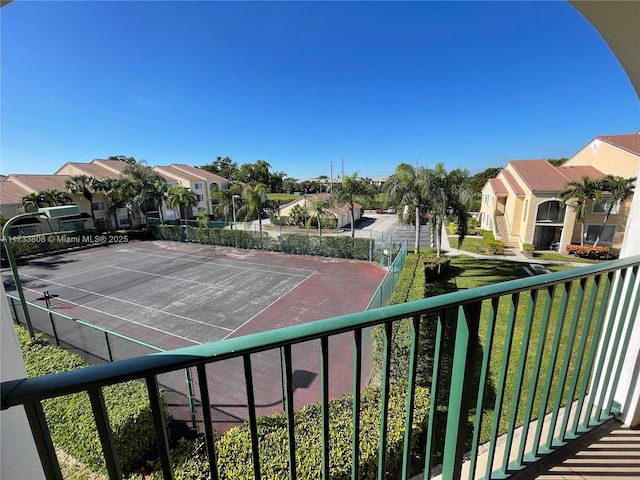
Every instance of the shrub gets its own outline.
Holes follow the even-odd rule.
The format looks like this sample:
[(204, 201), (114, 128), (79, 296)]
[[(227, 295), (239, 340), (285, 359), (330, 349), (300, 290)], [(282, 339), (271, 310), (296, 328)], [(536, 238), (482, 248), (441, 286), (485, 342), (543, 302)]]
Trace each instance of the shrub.
[(425, 281), (430, 282), (437, 281), (448, 269), (450, 262), (450, 257), (437, 257), (433, 257), (424, 262), (424, 267)]
[(487, 240), (485, 241), (487, 253), (494, 255), (503, 255), (504, 253), (504, 248), (505, 250), (504, 244), (502, 241), (492, 240)]
[(530, 244), (526, 243), (524, 244), (523, 245), (523, 253), (528, 257), (533, 257), (534, 252), (535, 248), (533, 244)]
[(609, 251), (608, 258), (612, 259), (616, 259), (619, 258), (620, 253), (620, 249), (618, 248), (609, 248)]
[[(103, 394), (110, 421), (117, 452), (124, 471), (132, 471), (144, 464), (145, 460), (153, 457), (155, 449), (155, 436), (152, 417), (145, 385), (135, 380), (103, 388)], [(106, 471), (102, 450), (87, 393), (77, 393), (47, 400), (42, 403), (54, 444), (59, 448), (96, 471)], [(33, 341), (26, 330), (20, 327), (15, 327), (19, 339), (28, 374), (33, 377), (82, 368), (89, 366), (80, 356), (49, 344), (44, 336), (38, 333)]]
[(492, 231), (484, 230), (482, 230), (482, 235), (485, 241), (494, 240), (495, 240), (495, 237)]
[[(311, 404), (298, 409), (294, 414), (296, 445), (296, 465), (298, 476), (305, 479), (320, 479), (322, 455), (322, 421), (320, 404)], [(263, 478), (272, 479), (286, 478), (288, 474), (288, 442), (286, 418), (283, 413), (257, 418), (261, 474)], [(346, 480), (351, 478), (352, 398), (347, 395), (329, 402), (330, 448), (330, 479), (335, 480)], [(217, 442), (219, 478), (229, 480), (253, 479), (253, 465), (250, 430), (248, 423), (225, 432)], [(376, 478), (378, 463), (380, 404), (380, 388), (368, 386), (361, 397), (360, 423), (361, 427), (360, 444), (360, 478)], [(392, 385), (389, 401), (387, 467), (392, 474), (399, 471), (403, 451), (406, 386)], [(205, 477), (208, 469), (205, 451), (202, 439), (188, 442), (183, 442), (172, 453), (176, 479), (200, 479)], [(416, 388), (412, 439), (414, 448), (426, 422), (429, 406), (428, 389)], [(157, 469), (148, 477), (154, 480), (162, 478)], [(158, 467), (157, 461), (152, 466)]]
[(610, 249), (607, 247), (597, 247), (589, 246), (571, 245), (567, 245), (566, 248), (567, 253), (575, 255), (580, 258), (599, 259), (604, 259), (608, 258)]

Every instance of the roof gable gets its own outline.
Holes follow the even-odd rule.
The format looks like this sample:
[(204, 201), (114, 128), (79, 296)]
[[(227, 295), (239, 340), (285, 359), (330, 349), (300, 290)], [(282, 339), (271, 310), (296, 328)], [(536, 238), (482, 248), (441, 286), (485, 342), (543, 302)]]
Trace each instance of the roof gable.
[(49, 175), (27, 174), (15, 174), (8, 177), (11, 181), (14, 181), (26, 188), (34, 192), (54, 189), (64, 191), (65, 189), (65, 181), (72, 177), (68, 175)]
[(640, 132), (635, 134), (617, 135), (603, 136), (599, 136), (595, 138), (597, 139), (619, 148), (627, 152), (640, 157)]
[(5, 178), (3, 181), (0, 181), (0, 204), (5, 205), (16, 204), (20, 204), (22, 197), (29, 194), (34, 192), (22, 185)]
[(545, 160), (518, 160), (509, 162), (514, 171), (531, 191), (544, 192), (557, 192), (563, 189), (565, 184), (570, 181), (579, 181), (583, 176), (587, 176), (593, 179), (597, 179), (603, 177), (604, 173), (594, 167), (585, 165), (577, 166), (563, 166), (557, 167)]

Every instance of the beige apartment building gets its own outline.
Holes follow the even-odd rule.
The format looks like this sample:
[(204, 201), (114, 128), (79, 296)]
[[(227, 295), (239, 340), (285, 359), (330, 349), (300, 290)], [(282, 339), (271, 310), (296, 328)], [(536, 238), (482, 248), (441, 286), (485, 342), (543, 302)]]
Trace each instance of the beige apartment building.
[[(496, 178), (490, 180), (483, 186), (480, 219), (483, 230), (490, 230), (508, 246), (520, 248), (526, 243), (532, 244), (539, 249), (551, 249), (563, 251), (565, 246), (572, 243), (580, 243), (582, 228), (575, 218), (575, 211), (557, 196), (568, 181), (580, 181), (585, 175), (595, 180), (609, 174), (627, 178), (634, 177), (640, 162), (640, 132), (635, 134), (596, 137), (558, 168), (545, 160), (518, 160), (509, 162)], [(600, 240), (600, 245), (617, 248), (621, 246), (631, 202), (630, 198), (621, 204), (615, 205)], [(591, 204), (584, 223), (585, 243), (591, 243), (595, 241), (610, 205), (605, 196), (604, 201)]]

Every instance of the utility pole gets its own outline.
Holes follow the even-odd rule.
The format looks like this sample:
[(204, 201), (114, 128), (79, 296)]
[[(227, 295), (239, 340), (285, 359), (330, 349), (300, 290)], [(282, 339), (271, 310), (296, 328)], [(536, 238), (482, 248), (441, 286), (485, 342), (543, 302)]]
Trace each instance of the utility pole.
[(341, 161), (342, 165), (342, 179), (344, 179), (344, 161), (342, 157)]
[(333, 192), (333, 168), (332, 161), (330, 161), (330, 183), (329, 190), (332, 195)]

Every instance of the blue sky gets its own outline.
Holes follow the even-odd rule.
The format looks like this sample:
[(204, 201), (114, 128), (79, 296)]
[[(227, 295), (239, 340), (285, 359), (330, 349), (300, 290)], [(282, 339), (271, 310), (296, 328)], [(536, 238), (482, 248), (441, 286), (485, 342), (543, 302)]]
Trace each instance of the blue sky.
[(569, 157), (598, 135), (632, 133), (640, 129), (639, 101), (620, 65), (593, 27), (566, 2), (137, 2), (15, 1), (1, 9), (1, 173), (53, 173), (67, 161), (86, 162), (111, 155), (133, 156), (155, 166), (173, 163), (208, 164), (218, 156), (229, 156), (239, 164), (265, 159), (274, 169), (300, 179), (329, 174), (331, 160), (338, 176), (343, 158), (345, 173), (373, 177), (389, 175), (401, 161), (431, 166), (441, 160), (448, 169), (463, 167), (474, 173), (518, 159)]

